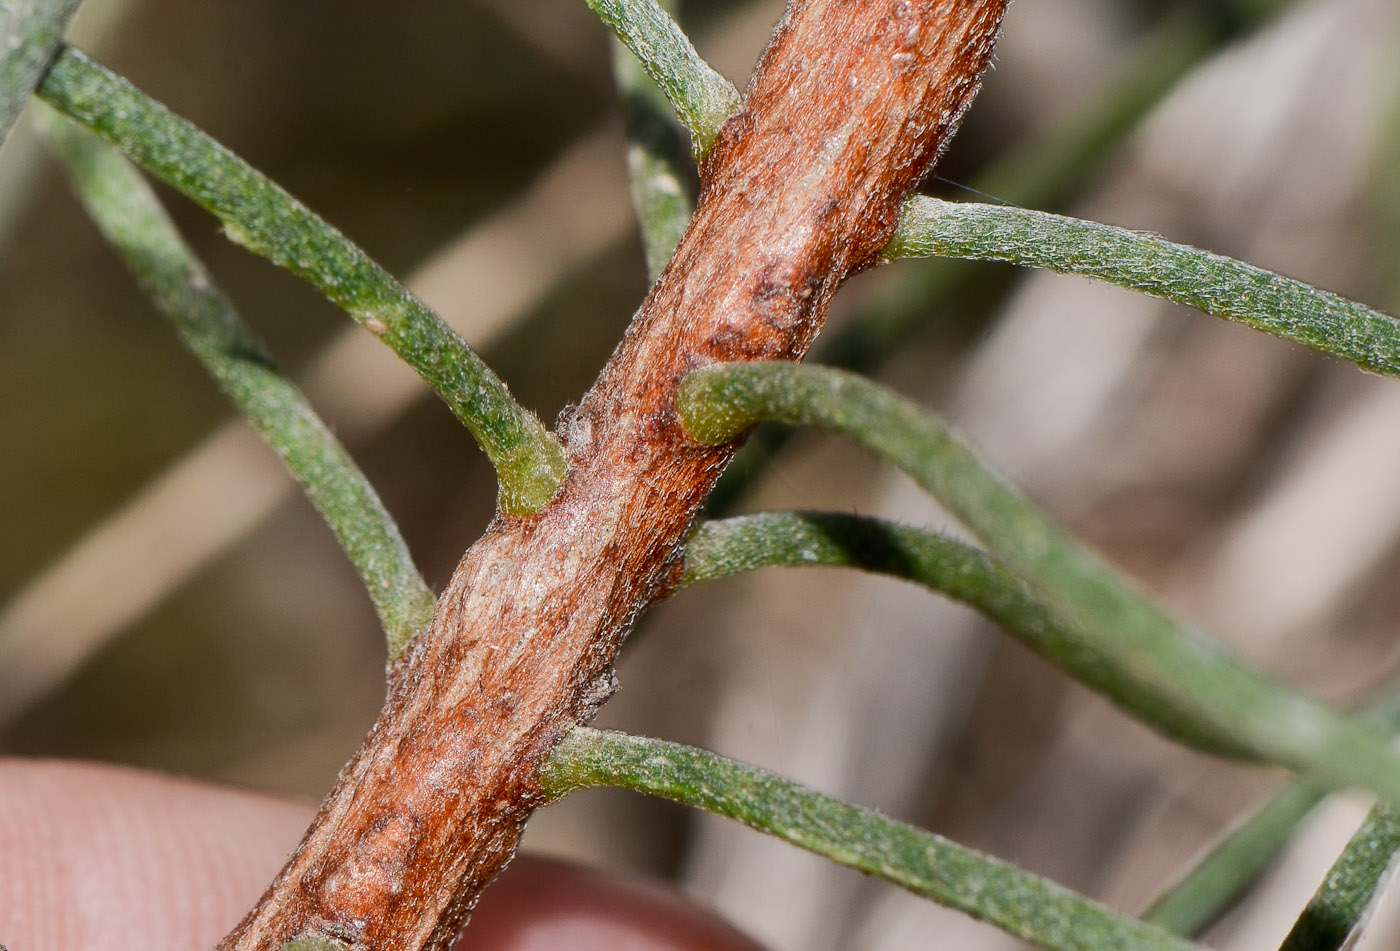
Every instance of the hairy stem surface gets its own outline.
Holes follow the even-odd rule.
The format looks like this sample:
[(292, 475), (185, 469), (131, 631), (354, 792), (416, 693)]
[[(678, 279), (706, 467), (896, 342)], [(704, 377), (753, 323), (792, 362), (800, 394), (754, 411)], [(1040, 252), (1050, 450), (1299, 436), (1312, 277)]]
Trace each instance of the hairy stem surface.
[(895, 224), (900, 203), (933, 161), (976, 89), (1004, 13), (1005, 0), (935, 0), (891, 5), (873, 0), (795, 0), (758, 67), (745, 109), (726, 123), (701, 171), (702, 190), (691, 227), (603, 373), (560, 428), (571, 462), (560, 496), (528, 518), (502, 512), (462, 561), (440, 600), (431, 630), (414, 641), (393, 675), (389, 699), (365, 744), (346, 767), (299, 849), (253, 911), (220, 946), (223, 951), (268, 951), (301, 934), (326, 935), (365, 951), (441, 949), (453, 938), (486, 882), (510, 860), (525, 819), (543, 799), (534, 769), (562, 735), (591, 716), (612, 690), (612, 660), (638, 613), (666, 594), (679, 578), (684, 540), (695, 513), (736, 447), (700, 445), (685, 433), (674, 410), (677, 384), (694, 367), (727, 360), (797, 358), (807, 349), (844, 277), (875, 263)]

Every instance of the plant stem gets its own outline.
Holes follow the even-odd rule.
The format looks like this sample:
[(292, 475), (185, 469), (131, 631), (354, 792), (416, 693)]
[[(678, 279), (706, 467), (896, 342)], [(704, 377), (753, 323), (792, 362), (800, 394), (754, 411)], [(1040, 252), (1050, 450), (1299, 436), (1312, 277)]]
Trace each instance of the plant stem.
[(225, 392), (282, 460), (333, 531), (366, 586), (387, 637), (391, 662), (397, 659), (410, 639), (429, 624), (436, 599), (417, 569), (399, 531), (371, 485), (293, 383), (283, 376), (180, 236), (159, 201), (134, 168), (113, 149), (64, 120), (51, 116), (44, 125), (49, 138), (62, 154), (80, 200), (146, 292)]
[(709, 66), (698, 54), (688, 38), (657, 0), (586, 0), (588, 5), (634, 55), (671, 105), (677, 116), (692, 134), (694, 158), (705, 158), (713, 147), (722, 124), (743, 106), (741, 98), (734, 85)]
[(65, 46), (37, 92), (45, 101), (119, 147), (133, 160), (219, 217), (233, 240), (311, 283), (388, 345), (437, 391), (490, 457), (500, 483), (499, 505), (507, 513), (529, 514), (555, 497), (568, 464), (559, 441), (530, 413), (519, 405), (487, 365), (438, 317), (348, 239), (217, 142), (81, 52)]
[(979, 203), (956, 203), (918, 196), (905, 204), (896, 233), (885, 253), (889, 259), (935, 255), (1006, 262), (1095, 278), (1175, 301), (1342, 358), (1373, 372), (1400, 377), (1400, 321), (1376, 310), (1266, 270), (1236, 260), (1167, 241), (1159, 236), (1037, 211)]
[(40, 82), (61, 45), (63, 33), (82, 0), (0, 0), (0, 147), (4, 143), (19, 114)]
[(668, 592), (680, 575), (683, 542), (700, 505), (732, 453), (732, 447), (703, 447), (688, 438), (674, 414), (675, 388), (689, 368), (722, 360), (803, 353), (825, 318), (832, 294), (848, 275), (871, 264), (887, 240), (900, 204), (935, 157), (977, 88), (1004, 12), (1006, 0), (964, 0), (910, 5), (897, 28), (883, 5), (830, 0), (797, 0), (783, 19), (751, 84), (744, 123), (731, 123), (702, 170), (704, 198), (683, 241), (596, 382), (561, 426), (569, 442), (571, 471), (558, 499), (530, 519), (496, 519), (462, 559), (440, 600), (430, 633), (417, 639), (394, 671), (388, 700), (364, 744), (343, 770), (301, 845), (253, 911), (220, 944), (221, 951), (267, 951), (300, 934), (331, 934), (361, 951), (439, 951), (449, 945), (481, 891), (511, 857), (524, 823), (542, 800), (535, 769), (569, 728), (588, 721), (612, 691), (612, 664), (623, 638), (639, 614)]
[(1039, 599), (1084, 630), (1086, 647), (1131, 679), (1155, 725), (1207, 751), (1287, 766), (1335, 789), (1359, 784), (1392, 801), (1400, 801), (1400, 764), (1383, 735), (1248, 668), (1198, 632), (1176, 622), (990, 470), (937, 420), (913, 404), (855, 374), (782, 362), (710, 366), (692, 373), (681, 385), (677, 406), (686, 429), (704, 443), (724, 443), (764, 418), (837, 432), (908, 473), (986, 543), (991, 552), (1030, 584)]
[(540, 781), (546, 796), (555, 800), (573, 791), (594, 786), (613, 786), (659, 796), (735, 820), (809, 851), (893, 883), (913, 893), (968, 914), (1027, 941), (1057, 951), (1183, 951), (1199, 947), (1151, 926), (1120, 914), (1002, 860), (972, 851), (938, 836), (818, 792), (769, 772), (705, 751), (669, 742), (579, 727), (569, 732), (540, 767)]
[(1392, 873), (1397, 854), (1400, 850), (1400, 814), (1392, 805), (1380, 804), (1373, 807), (1366, 819), (1332, 867), (1323, 883), (1305, 908), (1279, 951), (1338, 951), (1348, 945), (1348, 939), (1360, 930), (1383, 885)]
[[(692, 211), (687, 185), (690, 158), (676, 123), (659, 88), (619, 41), (613, 43), (613, 71), (622, 102), (628, 139), (627, 160), (632, 199), (640, 227), (648, 275), (654, 281), (670, 259), (689, 222)], [(663, 4), (663, 9), (669, 11), (675, 4)]]

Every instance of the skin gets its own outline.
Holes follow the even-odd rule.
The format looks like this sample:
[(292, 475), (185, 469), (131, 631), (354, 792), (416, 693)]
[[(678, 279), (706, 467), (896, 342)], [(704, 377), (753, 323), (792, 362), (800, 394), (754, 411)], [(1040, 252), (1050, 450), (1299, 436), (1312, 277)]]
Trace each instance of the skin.
[[(302, 834), (313, 813), (312, 806), (122, 767), (87, 763), (0, 759), (0, 941), (11, 950), (181, 951), (211, 947), (252, 905)], [(760, 947), (709, 913), (689, 904), (672, 890), (636, 878), (534, 857), (522, 857), (485, 893), (468, 931), (458, 940), (454, 951), (702, 951), (761, 951)]]

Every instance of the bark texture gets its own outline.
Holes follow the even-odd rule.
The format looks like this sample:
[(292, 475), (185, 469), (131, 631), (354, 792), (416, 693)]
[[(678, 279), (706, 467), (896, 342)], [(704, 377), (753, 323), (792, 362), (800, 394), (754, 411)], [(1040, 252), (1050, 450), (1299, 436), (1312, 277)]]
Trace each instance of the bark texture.
[(412, 646), (394, 673), (385, 707), (364, 744), (344, 770), (298, 850), (254, 910), (220, 946), (223, 951), (275, 951), (298, 933), (318, 933), (366, 951), (444, 949), (465, 920), (483, 886), (511, 859), (524, 823), (539, 801), (534, 768), (565, 730), (589, 720), (612, 689), (612, 663), (638, 613), (665, 595), (680, 573), (683, 541), (697, 510), (736, 447), (703, 447), (685, 436), (674, 409), (675, 386), (687, 372), (715, 361), (799, 358), (822, 324), (833, 292), (850, 273), (873, 264), (895, 225), (900, 202), (930, 167), (974, 94), (989, 58), (1007, 0), (794, 0), (758, 66), (742, 112), (728, 122), (704, 167), (698, 210), (683, 241), (592, 389), (559, 426), (571, 459), (568, 479), (558, 499), (530, 518), (500, 515), (465, 555), (441, 599), (432, 628)]

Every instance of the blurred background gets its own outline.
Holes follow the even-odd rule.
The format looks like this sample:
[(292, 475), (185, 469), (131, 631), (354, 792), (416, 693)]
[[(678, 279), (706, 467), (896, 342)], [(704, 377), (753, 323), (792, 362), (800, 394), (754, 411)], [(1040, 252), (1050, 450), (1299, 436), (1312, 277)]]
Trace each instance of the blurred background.
[[(383, 693), (383, 642), (368, 601), (328, 531), (139, 294), (32, 137), (18, 133), (0, 154), (0, 685), (0, 754), (98, 758), (318, 799), (371, 723)], [(1400, 386), (1262, 335), (1118, 289), (998, 266), (904, 262), (852, 280), (814, 358), (858, 366), (947, 414), (1005, 472), (1182, 614), (1207, 625), (1263, 666), (1339, 702), (1396, 677), (1400, 584)], [(427, 0), (391, 8), (365, 0), (88, 0), (74, 40), (271, 175), (420, 291), (546, 420), (587, 387), (646, 290), (645, 272), (626, 194), (624, 147), (605, 31), (577, 0)], [(767, 572), (685, 592), (649, 615), (623, 651), (619, 691), (600, 723), (705, 746), (912, 821), (1138, 913), (1208, 843), (1284, 778), (1185, 752), (1133, 723), (965, 610), (898, 583), (825, 570)], [(928, 190), (952, 198), (971, 193), (1149, 230), (1272, 268), (1395, 312), (1400, 300), (1400, 10), (1392, 0), (1023, 0), (1011, 6), (994, 71)], [(437, 587), (491, 515), (492, 471), (448, 412), (389, 354), (306, 287), (223, 240), (210, 216), (164, 191), (187, 236), (247, 317), (357, 455)], [(998, 933), (738, 827), (624, 793), (583, 792), (532, 821), (525, 847), (668, 876), (776, 949), (1017, 948)], [(946, 519), (906, 482), (832, 439), (761, 439), (726, 478), (714, 511), (829, 507), (942, 526)], [(1211, 935), (1220, 948), (1275, 947), (1360, 817), (1365, 803), (1338, 801), (1323, 808), (1257, 894)], [(702, 53), (741, 87), (782, 6), (773, 0), (692, 1), (681, 15)], [(1400, 942), (1382, 927), (1367, 946)]]

